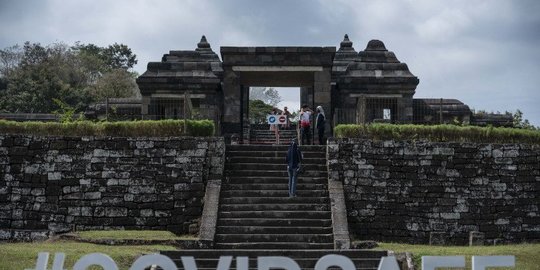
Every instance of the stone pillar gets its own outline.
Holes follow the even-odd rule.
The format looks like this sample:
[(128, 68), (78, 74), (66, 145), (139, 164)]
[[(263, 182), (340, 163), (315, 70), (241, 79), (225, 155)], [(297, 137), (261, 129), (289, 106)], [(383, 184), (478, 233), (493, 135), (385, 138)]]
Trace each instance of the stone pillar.
[(312, 91), (312, 87), (301, 87), (300, 90), (300, 107), (298, 108), (294, 108), (294, 110), (299, 110), (302, 105), (306, 104), (311, 107), (313, 103)]
[(240, 137), (242, 133), (240, 129), (240, 119), (241, 115), (240, 108), (240, 91), (241, 89), (237, 75), (233, 72), (230, 67), (225, 69), (224, 73), (223, 86), (224, 101), (223, 108), (223, 114), (222, 133), (227, 140), (232, 134), (236, 134)]
[(357, 98), (357, 104), (356, 108), (357, 116), (356, 123), (359, 124), (365, 124), (367, 120), (366, 113), (366, 108), (367, 104), (366, 101), (366, 97), (363, 95)]
[(397, 102), (398, 112), (398, 119), (395, 119), (400, 123), (412, 123), (413, 119), (413, 100), (412, 96), (404, 95), (403, 98), (398, 98)]
[(327, 138), (332, 136), (333, 118), (331, 115), (332, 110), (331, 89), (331, 69), (326, 67), (321, 71), (314, 72), (314, 109), (318, 106), (322, 106), (325, 112), (326, 119), (325, 134)]
[(148, 118), (149, 109), (150, 101), (150, 97), (148, 96), (143, 96), (142, 99), (142, 105), (141, 110), (142, 118), (145, 120), (149, 119)]

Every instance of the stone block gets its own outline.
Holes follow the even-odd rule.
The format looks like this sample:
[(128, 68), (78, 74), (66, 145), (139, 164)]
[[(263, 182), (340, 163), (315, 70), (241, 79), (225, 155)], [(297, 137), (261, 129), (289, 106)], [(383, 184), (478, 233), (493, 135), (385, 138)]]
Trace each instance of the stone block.
[(7, 240), (11, 240), (13, 236), (12, 235), (12, 231), (7, 229), (0, 229), (0, 240), (4, 241)]
[(48, 180), (50, 181), (54, 181), (61, 180), (62, 178), (62, 174), (59, 172), (49, 172), (48, 175)]
[(127, 208), (119, 207), (109, 207), (105, 208), (105, 216), (110, 217), (123, 217), (127, 216)]
[(446, 245), (447, 243), (447, 233), (443, 232), (430, 232), (429, 241), (429, 245)]

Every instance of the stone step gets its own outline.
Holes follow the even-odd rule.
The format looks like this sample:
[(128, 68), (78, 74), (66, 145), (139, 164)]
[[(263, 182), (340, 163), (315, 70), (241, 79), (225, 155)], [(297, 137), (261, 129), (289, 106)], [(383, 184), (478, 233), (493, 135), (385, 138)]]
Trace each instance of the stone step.
[(333, 243), (317, 243), (295, 242), (252, 242), (248, 243), (216, 243), (215, 247), (219, 249), (284, 249), (330, 249), (334, 247)]
[[(262, 177), (258, 177), (234, 176), (230, 176), (225, 179), (224, 183), (231, 184), (273, 184), (288, 183), (288, 177), (268, 177), (266, 176)], [(297, 180), (298, 180), (298, 185), (305, 184), (322, 184), (327, 185), (328, 181), (327, 177), (314, 177), (304, 176), (300, 175)]]
[(234, 197), (232, 198), (220, 198), (220, 204), (275, 204), (298, 203), (313, 203), (320, 204), (329, 203), (329, 197), (291, 197), (293, 198), (287, 197)]
[[(280, 190), (222, 190), (220, 196), (223, 198), (227, 198), (250, 197), (289, 197), (288, 189), (284, 189)], [(296, 197), (328, 197), (328, 190), (297, 190)]]
[(302, 204), (289, 204), (283, 203), (281, 204), (224, 204), (220, 205), (219, 210), (222, 211), (276, 211), (274, 210), (281, 211), (329, 211), (330, 209), (329, 204), (312, 204), (308, 203)]
[[(223, 184), (221, 188), (224, 190), (288, 190), (288, 179), (281, 179), (283, 180), (287, 180), (280, 183), (265, 183), (261, 184), (257, 183), (253, 183), (231, 184)], [(300, 183), (297, 183), (296, 187), (298, 191), (299, 190), (327, 190), (327, 185), (325, 184)]]
[[(252, 132), (251, 137), (251, 139), (270, 138), (275, 138), (276, 135), (273, 133), (259, 133), (253, 134)], [(280, 132), (279, 135), (279, 137), (283, 139), (285, 138), (290, 142), (295, 138), (297, 137), (296, 133), (284, 133)]]
[[(228, 164), (229, 163), (257, 163), (278, 164), (284, 164), (286, 160), (285, 156), (281, 157), (260, 157), (254, 156), (252, 157), (231, 157), (227, 159)], [(303, 157), (302, 164), (326, 164), (326, 159), (322, 158), (307, 158)]]
[[(250, 133), (251, 136), (274, 136), (275, 132), (272, 130), (252, 130)], [(298, 134), (299, 133), (295, 130), (288, 130), (280, 129), (280, 131), (279, 131), (281, 136), (292, 136), (296, 137)]]
[[(250, 138), (251, 140), (256, 139), (260, 140), (269, 139), (275, 139), (275, 135), (273, 133), (271, 134), (251, 134)], [(292, 141), (292, 140), (296, 138), (298, 136), (291, 134), (287, 134), (285, 135), (280, 133), (280, 139), (285, 139), (287, 140), (286, 145), (290, 144)]]
[(269, 227), (259, 226), (218, 226), (215, 233), (222, 234), (237, 234), (241, 233), (246, 234), (294, 234), (298, 232), (306, 233), (311, 234), (330, 234), (333, 232), (332, 227), (316, 227), (300, 226), (296, 227), (286, 226), (273, 226)]
[(250, 145), (288, 145), (288, 144), (290, 141), (291, 140), (279, 138), (281, 139), (280, 140), (278, 144), (275, 139), (263, 139), (261, 140), (251, 139), (249, 142)]
[(216, 234), (215, 238), (218, 243), (237, 243), (270, 242), (296, 242), (319, 243), (333, 243), (333, 234), (304, 234), (296, 233), (290, 234), (280, 233), (276, 234), (264, 233), (262, 234)]
[[(273, 133), (271, 134), (252, 134), (250, 138), (252, 140), (260, 140), (271, 139), (275, 139), (275, 135)], [(292, 141), (292, 139), (297, 138), (297, 135), (295, 134), (284, 134), (280, 133), (280, 139), (283, 140), (287, 140), (287, 144), (291, 143)]]
[[(283, 159), (279, 164), (267, 163), (230, 163), (230, 162), (225, 165), (226, 170), (260, 170), (264, 171), (279, 170), (287, 170), (287, 165)], [(313, 171), (326, 172), (327, 168), (326, 164), (302, 164), (305, 171)]]
[[(351, 259), (355, 266), (355, 269), (360, 270), (374, 270), (378, 269), (378, 265), (381, 259), (371, 258), (366, 259), (360, 258), (351, 258)], [(197, 259), (198, 257), (194, 254), (196, 266), (198, 270), (216, 270), (218, 265), (219, 259)], [(320, 258), (294, 258), (294, 259), (301, 269), (310, 270), (314, 269), (315, 265)], [(257, 263), (257, 257), (249, 257), (248, 262), (248, 266), (247, 270), (258, 270)], [(174, 262), (179, 269), (184, 269), (182, 263), (181, 259), (175, 259)], [(236, 269), (236, 257), (234, 257), (231, 262), (229, 269), (234, 270)], [(337, 267), (329, 267), (328, 270), (341, 270), (341, 268)], [(262, 256), (267, 256), (265, 255), (259, 255)]]
[[(249, 135), (252, 138), (275, 138), (275, 134), (273, 133), (253, 133)], [(296, 133), (284, 132), (280, 132), (280, 138), (285, 138), (292, 139), (297, 137), (297, 135)]]
[[(286, 157), (286, 149), (282, 151), (227, 151), (225, 155), (229, 158), (238, 157), (273, 157), (285, 159)], [(317, 158), (322, 159), (326, 161), (326, 153), (324, 152), (306, 152), (302, 151), (302, 154), (304, 158)], [(256, 145), (259, 146), (261, 145)]]
[(275, 211), (219, 211), (218, 218), (250, 218), (273, 219), (297, 218), (308, 219), (331, 219), (331, 211)]
[(330, 249), (319, 249), (315, 250), (311, 249), (306, 250), (298, 249), (283, 249), (276, 250), (272, 249), (262, 250), (240, 249), (228, 250), (218, 249), (220, 250), (212, 249), (180, 250), (164, 251), (159, 252), (173, 259), (178, 259), (182, 256), (193, 256), (196, 258), (219, 258), (219, 256), (247, 256), (251, 258), (254, 258), (258, 256), (285, 256), (293, 258), (313, 258), (318, 259), (324, 255), (333, 254), (346, 256), (350, 258), (364, 258), (379, 259), (384, 256), (388, 256), (388, 252), (380, 250), (356, 250), (352, 249), (344, 250), (334, 250), (333, 247)]
[[(244, 145), (238, 144), (240, 145), (227, 145), (226, 148), (227, 151), (281, 151), (286, 152), (288, 148), (288, 145)], [(310, 145), (306, 145), (304, 146), (300, 146), (300, 150), (304, 152), (322, 152), (326, 153), (326, 146)]]
[(325, 227), (332, 226), (332, 219), (318, 219), (292, 218), (284, 218), (264, 219), (252, 217), (250, 218), (219, 218), (216, 226), (259, 226), (266, 227), (273, 226), (284, 227), (282, 226), (297, 227), (314, 226)]
[[(240, 176), (244, 176), (259, 177), (263, 176), (280, 177), (288, 177), (288, 174), (286, 170), (270, 170), (266, 171), (262, 170), (227, 170), (225, 175), (231, 177)], [(327, 177), (328, 175), (326, 171), (312, 171), (306, 170), (300, 174), (301, 176), (314, 177)]]

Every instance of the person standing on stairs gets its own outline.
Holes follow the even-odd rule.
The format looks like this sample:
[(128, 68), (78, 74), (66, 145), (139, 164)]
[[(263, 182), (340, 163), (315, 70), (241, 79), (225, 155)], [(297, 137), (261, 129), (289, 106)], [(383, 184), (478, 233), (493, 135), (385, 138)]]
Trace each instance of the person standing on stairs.
[(301, 134), (301, 141), (302, 145), (306, 145), (306, 140), (308, 145), (312, 144), (311, 143), (311, 116), (313, 112), (308, 106), (304, 104), (302, 107), (302, 111), (300, 116)]
[(317, 106), (316, 110), (318, 114), (317, 115), (315, 125), (315, 129), (316, 129), (318, 133), (319, 145), (324, 145), (325, 143), (324, 139), (323, 141), (325, 129), (325, 120), (326, 120), (324, 111), (322, 107), (323, 106)]
[(286, 117), (286, 123), (281, 125), (282, 128), (287, 130), (290, 129), (290, 119), (291, 113), (289, 112), (287, 107), (284, 107), (284, 109), (282, 113), (280, 114), (283, 115)]
[(298, 174), (301, 166), (302, 158), (302, 154), (298, 146), (298, 142), (296, 138), (292, 140), (292, 141), (288, 149), (286, 157), (287, 168), (289, 179), (288, 187), (289, 189), (289, 197), (296, 197), (296, 187)]
[[(275, 144), (278, 145), (280, 144), (280, 138), (279, 125), (277, 124), (270, 124), (270, 130), (273, 130), (274, 132), (276, 141)], [(278, 109), (274, 107), (271, 112), (271, 115), (278, 115)]]

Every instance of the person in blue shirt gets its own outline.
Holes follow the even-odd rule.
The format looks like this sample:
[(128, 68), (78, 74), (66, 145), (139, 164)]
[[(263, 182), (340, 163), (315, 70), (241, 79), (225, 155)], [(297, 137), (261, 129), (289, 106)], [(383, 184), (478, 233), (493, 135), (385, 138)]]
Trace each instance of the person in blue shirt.
[(301, 166), (302, 158), (302, 154), (298, 146), (298, 142), (296, 138), (292, 140), (292, 141), (288, 149), (286, 158), (289, 181), (288, 188), (289, 186), (289, 197), (296, 197), (296, 187), (298, 174)]

